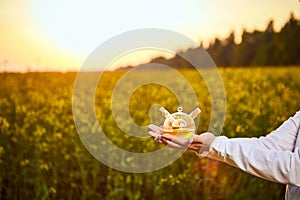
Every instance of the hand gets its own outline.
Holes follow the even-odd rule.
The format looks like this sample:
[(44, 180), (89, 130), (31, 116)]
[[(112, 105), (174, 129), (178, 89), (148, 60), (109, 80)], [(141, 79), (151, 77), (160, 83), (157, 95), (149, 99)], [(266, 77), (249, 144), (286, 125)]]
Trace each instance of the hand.
[(155, 141), (162, 143), (168, 146), (168, 147), (185, 150), (187, 149), (193, 151), (197, 154), (199, 155), (199, 152), (208, 151), (211, 144), (215, 137), (212, 133), (208, 132), (204, 133), (200, 135), (193, 135), (189, 138), (182, 138), (178, 137), (168, 134), (164, 134), (163, 129), (155, 125), (151, 124), (147, 127), (149, 128), (149, 134), (154, 137)]
[(193, 139), (195, 136), (195, 134), (194, 134), (189, 138), (182, 138), (178, 137), (168, 134), (164, 134), (163, 130), (162, 128), (152, 124), (151, 123), (148, 127), (150, 131), (149, 132), (150, 135), (154, 137), (154, 140), (160, 143), (162, 143), (168, 146), (168, 147), (185, 150), (189, 148), (187, 147), (192, 143)]

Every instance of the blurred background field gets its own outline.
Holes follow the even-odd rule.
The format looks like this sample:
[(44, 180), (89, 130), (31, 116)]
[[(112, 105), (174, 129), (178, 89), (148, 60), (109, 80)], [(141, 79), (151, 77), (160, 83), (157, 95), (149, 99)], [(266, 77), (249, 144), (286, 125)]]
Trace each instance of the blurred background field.
[[(117, 171), (102, 164), (91, 156), (82, 144), (75, 129), (72, 112), (72, 92), (76, 73), (0, 73), (0, 199), (283, 199), (284, 185), (269, 182), (244, 173), (237, 169), (212, 160), (200, 159), (194, 154), (187, 151), (181, 158), (164, 168), (150, 173), (134, 174)], [(248, 137), (265, 135), (277, 127), (285, 120), (299, 110), (300, 89), (299, 67), (267, 67), (219, 68), (226, 89), (227, 107), (225, 122), (222, 134), (231, 137)], [(114, 122), (110, 109), (110, 96), (116, 82), (125, 72), (105, 72), (101, 84), (107, 90), (97, 90), (96, 95), (96, 107), (99, 123), (107, 130), (107, 134), (113, 143), (133, 152), (145, 152), (163, 147), (149, 138), (141, 140), (126, 136), (122, 131), (114, 128)], [(153, 102), (161, 105), (174, 112), (178, 105), (175, 97), (166, 88), (149, 84), (136, 91), (130, 101), (130, 111), (137, 124), (145, 126), (151, 122), (147, 114)], [(199, 98), (198, 104), (202, 111), (198, 133), (206, 131), (209, 124), (211, 109), (210, 97), (204, 83), (193, 70), (181, 70), (180, 73), (192, 80), (192, 85)]]
[[(149, 46), (122, 53), (108, 66), (98, 62), (99, 70), (106, 70), (96, 91), (95, 102), (97, 120), (113, 144), (131, 152), (148, 152), (163, 148), (161, 144), (155, 143), (152, 138), (136, 138), (124, 133), (117, 125), (112, 114), (112, 92), (117, 81), (129, 70), (144, 63), (160, 63), (172, 68), (188, 79), (198, 98), (196, 103), (202, 109), (197, 134), (208, 130), (212, 113), (212, 102), (206, 84), (187, 60), (194, 60), (203, 65), (198, 53), (205, 49), (219, 68), (226, 90), (226, 114), (222, 134), (231, 137), (254, 137), (265, 135), (277, 127), (290, 116), (299, 110), (300, 88), (299, 72), (300, 26), (300, 3), (296, 0), (282, 2), (270, 0), (260, 1), (201, 1), (197, 0), (185, 1), (160, 0), (144, 1), (122, 1), (22, 0), (0, 1), (0, 193), (0, 199), (110, 199), (114, 200), (159, 199), (283, 199), (285, 186), (260, 179), (227, 165), (207, 159), (200, 159), (193, 153), (187, 152), (174, 162), (165, 168), (149, 173), (132, 174), (118, 171), (99, 162), (88, 152), (79, 138), (74, 122), (73, 114), (85, 116), (85, 110), (72, 110), (72, 95), (76, 73), (94, 49), (115, 36), (131, 30), (150, 28), (169, 30), (180, 33), (196, 42), (194, 46), (178, 41), (151, 38), (157, 42), (166, 42), (170, 47), (169, 54), (164, 50)], [(170, 89), (157, 84), (148, 84), (140, 87), (132, 94), (128, 107), (134, 123), (141, 126), (146, 126), (151, 122), (162, 123), (153, 120), (149, 114), (156, 112), (154, 105), (161, 105), (173, 113), (180, 104)], [(95, 131), (93, 124), (83, 117), (87, 125), (80, 128)], [(120, 41), (113, 51), (118, 52), (126, 42)], [(187, 99), (184, 112), (190, 112), (193, 108), (187, 107), (192, 99)], [(141, 71), (138, 78), (142, 79), (150, 73)], [(124, 164), (131, 165), (131, 159), (123, 159)], [(170, 81), (177, 83), (177, 79), (169, 77)], [(161, 78), (167, 78), (162, 71)], [(118, 113), (118, 117), (122, 119), (122, 113)], [(128, 119), (124, 118), (124, 124), (128, 123)], [(98, 57), (107, 56), (106, 52)], [(114, 106), (125, 106), (120, 103)]]

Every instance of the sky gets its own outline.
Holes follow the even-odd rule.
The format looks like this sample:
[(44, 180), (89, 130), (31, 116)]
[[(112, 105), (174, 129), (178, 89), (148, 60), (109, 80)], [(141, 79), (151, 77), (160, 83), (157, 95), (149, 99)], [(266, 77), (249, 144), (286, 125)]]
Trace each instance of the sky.
[[(182, 34), (198, 43), (202, 41), (206, 47), (215, 37), (226, 38), (233, 30), (236, 35), (236, 41), (239, 42), (239, 37), (243, 30), (252, 31), (256, 29), (263, 31), (270, 20), (274, 20), (274, 28), (278, 31), (289, 18), (292, 11), (296, 18), (300, 19), (300, 2), (296, 0), (254, 0), (250, 1), (242, 0), (161, 0), (129, 0), (125, 1), (117, 0), (104, 1), (100, 0), (13, 0), (0, 0), (0, 71), (73, 71), (79, 69), (92, 51), (104, 42), (117, 35), (132, 30), (146, 28), (158, 28), (171, 30)], [(148, 49), (126, 54), (117, 59), (112, 67), (131, 65), (137, 65), (163, 53), (157, 50)], [(191, 46), (174, 42), (174, 51), (180, 49), (186, 49)]]

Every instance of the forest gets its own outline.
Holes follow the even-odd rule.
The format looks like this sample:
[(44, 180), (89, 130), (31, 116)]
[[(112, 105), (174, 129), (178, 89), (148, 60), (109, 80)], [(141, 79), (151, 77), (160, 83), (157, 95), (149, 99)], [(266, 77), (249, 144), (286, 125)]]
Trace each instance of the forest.
[[(243, 31), (241, 41), (240, 43), (235, 42), (235, 36), (234, 31), (226, 38), (222, 40), (216, 37), (213, 42), (211, 42), (207, 48), (203, 47), (202, 42), (200, 42), (199, 47), (189, 49), (184, 51), (180, 51), (173, 57), (169, 59), (162, 57), (157, 57), (151, 60), (150, 63), (158, 63), (177, 68), (183, 69), (192, 67), (190, 63), (182, 58), (194, 58), (194, 60), (202, 60), (197, 57), (199, 50), (204, 49), (207, 51), (217, 66), (220, 67), (267, 66), (294, 66), (300, 64), (300, 55), (299, 57), (300, 49), (300, 20), (296, 18), (293, 13), (291, 13), (289, 19), (277, 33), (274, 29), (274, 21), (270, 20), (264, 31), (255, 30), (252, 32)], [(129, 69), (133, 66), (128, 66), (120, 69)]]
[(300, 48), (300, 20), (295, 18), (293, 14), (291, 14), (290, 18), (279, 32), (275, 32), (273, 27), (274, 21), (271, 20), (264, 31), (260, 31), (256, 30), (251, 33), (244, 30), (241, 43), (237, 44), (234, 40), (235, 36), (233, 32), (223, 41), (217, 39), (206, 49), (218, 66), (263, 66), (296, 65), (300, 64), (299, 50)]

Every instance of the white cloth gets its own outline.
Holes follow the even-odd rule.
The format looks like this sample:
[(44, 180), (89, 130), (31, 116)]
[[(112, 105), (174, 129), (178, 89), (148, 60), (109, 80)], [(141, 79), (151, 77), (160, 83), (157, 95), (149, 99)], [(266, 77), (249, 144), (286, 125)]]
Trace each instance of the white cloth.
[(218, 136), (212, 143), (208, 152), (201, 152), (199, 156), (204, 156), (224, 162), (234, 166), (246, 172), (265, 179), (279, 183), (288, 184), (286, 196), (286, 199), (300, 199), (300, 137), (298, 137), (300, 130), (300, 112), (298, 112), (292, 117), (291, 117), (278, 128), (266, 136), (255, 138), (235, 138), (229, 139), (224, 136)]

